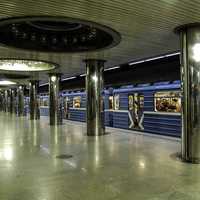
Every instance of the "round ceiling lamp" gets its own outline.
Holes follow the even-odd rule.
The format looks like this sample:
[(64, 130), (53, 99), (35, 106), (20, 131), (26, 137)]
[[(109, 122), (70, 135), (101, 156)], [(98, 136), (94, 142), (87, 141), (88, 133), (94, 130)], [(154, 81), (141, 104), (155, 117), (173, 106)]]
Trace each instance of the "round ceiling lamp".
[(16, 85), (16, 82), (11, 81), (7, 80), (0, 80), (0, 86), (7, 86)]
[(7, 46), (22, 49), (34, 51), (47, 52), (57, 52), (55, 53), (63, 52), (68, 53), (85, 52), (110, 48), (117, 45), (121, 39), (120, 34), (114, 30), (106, 26), (95, 23), (94, 22), (64, 17), (40, 16), (32, 16), (27, 17), (21, 17), (9, 18), (0, 20), (0, 43)]
[(0, 70), (12, 71), (16, 71), (33, 72), (48, 71), (52, 70), (56, 68), (56, 65), (49, 63), (40, 61), (24, 60), (6, 59), (0, 59)]

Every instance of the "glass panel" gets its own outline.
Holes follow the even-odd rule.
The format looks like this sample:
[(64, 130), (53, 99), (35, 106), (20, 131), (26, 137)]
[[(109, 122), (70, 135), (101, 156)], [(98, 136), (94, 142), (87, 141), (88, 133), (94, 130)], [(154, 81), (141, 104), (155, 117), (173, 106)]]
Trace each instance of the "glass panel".
[(118, 94), (114, 96), (114, 110), (119, 110), (119, 95)]
[(154, 94), (154, 103), (155, 111), (162, 112), (181, 112), (181, 92), (179, 91), (167, 91), (165, 92), (158, 92)]
[(40, 98), (40, 106), (48, 106), (49, 105), (49, 101), (48, 98)]
[(129, 109), (129, 110), (133, 110), (133, 105), (134, 107), (133, 100), (133, 95), (129, 95), (128, 97)]
[(73, 108), (80, 108), (81, 106), (81, 96), (77, 96), (73, 98)]
[(113, 96), (109, 96), (109, 109), (112, 110), (113, 108), (113, 102), (114, 104), (113, 100)]
[(49, 99), (44, 99), (44, 106), (48, 106), (49, 101), (47, 100)]
[(139, 106), (141, 110), (143, 110), (144, 104), (144, 95), (139, 94)]

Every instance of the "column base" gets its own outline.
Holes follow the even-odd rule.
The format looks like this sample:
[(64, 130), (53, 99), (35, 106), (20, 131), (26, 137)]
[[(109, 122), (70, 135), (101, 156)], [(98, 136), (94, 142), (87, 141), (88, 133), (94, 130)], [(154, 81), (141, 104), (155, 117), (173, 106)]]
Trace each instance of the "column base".
[(40, 118), (32, 119), (30, 118), (31, 121), (36, 120), (40, 120)]
[(177, 161), (193, 164), (200, 164), (200, 158), (193, 158), (187, 159), (182, 156), (181, 152), (176, 152), (178, 153), (175, 153), (169, 156), (172, 158), (172, 159)]
[(63, 123), (51, 124), (49, 123), (50, 126), (59, 126), (63, 125)]
[(105, 132), (103, 133), (98, 135), (94, 135), (86, 133), (85, 132), (85, 136), (92, 137), (98, 137), (110, 134), (110, 132)]
[(200, 158), (194, 158), (186, 159), (182, 157), (181, 158), (182, 162), (184, 162), (194, 164), (200, 164)]

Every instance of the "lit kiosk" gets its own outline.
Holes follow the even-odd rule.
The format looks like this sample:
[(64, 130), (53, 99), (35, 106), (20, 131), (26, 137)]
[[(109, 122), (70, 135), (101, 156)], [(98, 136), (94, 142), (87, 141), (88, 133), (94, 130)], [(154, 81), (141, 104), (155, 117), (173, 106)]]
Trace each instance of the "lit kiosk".
[(180, 34), (181, 48), (181, 69), (182, 91), (183, 98), (182, 101), (182, 159), (185, 161), (195, 163), (200, 163), (200, 24), (188, 24), (190, 25), (185, 25), (177, 28), (175, 31)]
[(86, 86), (87, 106), (86, 120), (87, 124), (87, 135), (90, 136), (98, 136), (103, 135), (105, 134), (104, 117), (104, 109), (102, 96), (103, 88), (103, 78), (104, 60), (87, 59), (89, 60), (85, 60), (86, 66)]

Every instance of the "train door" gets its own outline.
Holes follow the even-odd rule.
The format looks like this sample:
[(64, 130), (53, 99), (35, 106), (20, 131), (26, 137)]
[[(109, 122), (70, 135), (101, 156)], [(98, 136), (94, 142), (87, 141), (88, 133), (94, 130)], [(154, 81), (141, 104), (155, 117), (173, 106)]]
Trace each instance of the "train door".
[(69, 98), (68, 97), (64, 97), (64, 103), (63, 101), (64, 106), (63, 104), (64, 108), (64, 118), (68, 119), (69, 117), (69, 105), (70, 107), (69, 103), (70, 105)]
[(112, 127), (113, 127), (113, 115), (114, 101), (113, 95), (110, 95), (109, 98), (109, 126)]
[(139, 93), (131, 93), (133, 94), (129, 94), (128, 98), (129, 108), (129, 113), (130, 117), (129, 115), (130, 121), (129, 128), (134, 129), (142, 129), (142, 125), (140, 124), (143, 113), (144, 97), (145, 96)]

